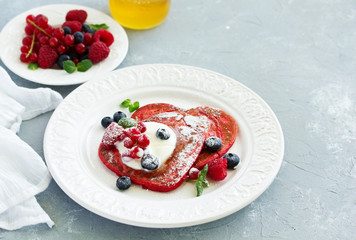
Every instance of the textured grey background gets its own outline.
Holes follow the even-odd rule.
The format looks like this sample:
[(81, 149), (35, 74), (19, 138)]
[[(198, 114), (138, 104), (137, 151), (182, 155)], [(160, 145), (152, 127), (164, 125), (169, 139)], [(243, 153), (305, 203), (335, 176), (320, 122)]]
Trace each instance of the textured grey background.
[[(356, 69), (355, 47), (356, 43), (356, 0), (298, 0), (265, 0), (255, 1), (219, 0), (173, 0), (168, 18), (160, 27), (145, 31), (127, 30), (130, 46), (126, 59), (118, 68), (145, 63), (175, 63), (203, 67), (231, 77), (246, 85), (258, 94), (272, 107), (280, 121), (285, 135), (286, 151), (281, 170), (273, 183), (258, 199), (240, 211), (218, 221), (192, 227), (173, 229), (153, 229), (134, 227), (107, 220), (84, 209), (73, 201), (52, 181), (48, 189), (37, 196), (39, 202), (54, 221), (56, 225), (51, 229), (42, 224), (15, 231), (0, 230), (0, 239), (87, 239), (296, 239), (356, 239), (356, 233), (356, 89), (355, 73)], [(41, 0), (0, 0), (0, 29), (11, 19), (20, 13), (31, 8), (52, 3), (73, 3), (85, 5), (109, 13), (107, 1), (101, 0), (63, 1)], [(43, 134), (51, 112), (23, 123), (19, 136), (28, 143), (43, 157)], [(9, 72), (18, 85), (33, 88), (43, 86), (25, 80)], [(52, 87), (65, 96), (78, 86)]]

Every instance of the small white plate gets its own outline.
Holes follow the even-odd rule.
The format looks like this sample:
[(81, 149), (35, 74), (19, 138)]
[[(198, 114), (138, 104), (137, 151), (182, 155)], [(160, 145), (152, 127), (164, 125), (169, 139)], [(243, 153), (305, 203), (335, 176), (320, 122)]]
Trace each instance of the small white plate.
[[(75, 201), (92, 212), (112, 220), (132, 225), (159, 228), (166, 228), (190, 226), (215, 220), (236, 212), (250, 203), (263, 193), (272, 182), (279, 170), (284, 155), (284, 142), (282, 130), (276, 116), (267, 104), (255, 93), (237, 81), (212, 71), (188, 66), (164, 64), (155, 64), (129, 67), (114, 71), (103, 76), (99, 79), (88, 82), (80, 86), (65, 98), (52, 115), (46, 130), (44, 140), (44, 152), (47, 165), (57, 184)], [(141, 106), (150, 103), (166, 102), (186, 109), (204, 105), (220, 108), (233, 116), (239, 125), (237, 140), (231, 150), (239, 154), (241, 161), (236, 170), (229, 170), (227, 178), (219, 182), (211, 182), (210, 187), (205, 189), (202, 196), (196, 197), (195, 183), (185, 182), (176, 190), (165, 193), (155, 192), (143, 189), (139, 186), (133, 185), (126, 191), (119, 191), (115, 185), (117, 176), (103, 165), (98, 156), (98, 147), (104, 132), (99, 121), (105, 116), (111, 116), (116, 111), (121, 110), (119, 104), (127, 98), (140, 102)]]
[[(122, 62), (126, 55), (128, 50), (128, 38), (124, 29), (116, 21), (106, 14), (97, 10), (87, 7), (79, 5), (63, 4), (57, 4), (55, 5), (49, 5), (29, 10), (17, 16), (7, 23), (0, 33), (0, 56), (3, 62), (11, 71), (25, 79), (38, 83), (49, 85), (70, 85), (82, 83), (92, 79), (98, 78), (105, 73), (113, 70)], [(63, 70), (55, 69), (44, 69), (38, 68), (36, 71), (27, 69), (28, 64), (22, 63), (19, 58), (21, 52), (22, 40), (26, 35), (24, 31), (26, 24), (26, 16), (30, 14), (37, 15), (42, 14), (48, 17), (50, 26), (60, 26), (65, 20), (65, 16), (68, 11), (74, 9), (81, 9), (87, 11), (88, 15), (86, 23), (93, 24), (99, 24), (104, 23), (109, 26), (108, 30), (113, 34), (115, 41), (110, 47), (110, 53), (107, 59), (95, 65), (86, 72), (76, 72), (69, 74)]]

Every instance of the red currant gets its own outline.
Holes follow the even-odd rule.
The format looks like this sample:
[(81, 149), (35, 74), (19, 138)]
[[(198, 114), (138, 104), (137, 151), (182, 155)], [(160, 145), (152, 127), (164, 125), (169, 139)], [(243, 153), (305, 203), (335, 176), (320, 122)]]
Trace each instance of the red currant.
[(25, 53), (21, 53), (20, 58), (21, 61), (25, 63), (29, 63), (30, 61), (30, 59), (26, 57), (28, 55)]
[(24, 44), (21, 48), (21, 52), (24, 53), (28, 54), (27, 53), (29, 52), (30, 48), (29, 46), (25, 45)]
[(75, 57), (71, 60), (74, 62), (75, 66), (76, 65), (79, 63), (79, 59)]
[(25, 28), (25, 32), (27, 35), (31, 35), (34, 31), (35, 27), (31, 24), (27, 24)]
[(23, 45), (30, 46), (32, 42), (32, 37), (28, 36), (26, 37), (24, 37), (22, 41)]
[(86, 49), (86, 47), (83, 43), (79, 43), (75, 45), (75, 50), (78, 54), (82, 54), (85, 53)]
[(188, 175), (189, 177), (189, 179), (197, 179), (199, 177), (200, 171), (196, 168), (192, 167), (189, 171)]
[(57, 52), (60, 54), (62, 54), (66, 52), (66, 47), (65, 46), (61, 44), (61, 46), (60, 44), (57, 48)]
[(26, 17), (26, 22), (30, 23), (29, 22), (28, 20), (29, 20), (34, 22), (35, 20), (35, 16), (31, 14)]
[(136, 146), (132, 148), (127, 152), (127, 154), (128, 156), (134, 159), (140, 158), (142, 157), (144, 152), (143, 149), (137, 146)]
[(44, 28), (48, 26), (48, 18), (45, 16), (41, 14), (40, 14), (36, 16), (35, 21), (36, 25), (42, 28)]
[(83, 42), (86, 46), (90, 46), (92, 44), (93, 40), (93, 35), (90, 33), (84, 33), (84, 38)]
[(41, 36), (39, 39), (40, 44), (43, 45), (47, 45), (49, 40), (49, 37), (45, 36)]
[(70, 46), (74, 44), (74, 36), (70, 34), (68, 34), (64, 36), (64, 41), (65, 45)]
[(150, 145), (150, 140), (148, 136), (145, 134), (141, 134), (139, 138), (137, 140), (138, 147), (139, 145), (141, 148), (145, 148), (148, 147), (149, 143)]
[(47, 34), (52, 35), (53, 35), (54, 29), (52, 26), (49, 25), (44, 29)]
[(141, 134), (141, 133), (138, 128), (134, 127), (128, 129), (128, 133), (131, 135), (136, 135)]
[(137, 125), (137, 127), (141, 133), (144, 133), (147, 129), (146, 125), (142, 122), (138, 122)]
[(127, 148), (132, 148), (134, 145), (134, 141), (128, 137), (127, 137), (122, 141), (124, 142), (124, 146)]
[(39, 42), (35, 42), (33, 46), (33, 52), (35, 52), (39, 51), (39, 50), (41, 46)]
[(48, 42), (51, 47), (53, 47), (53, 48), (58, 46), (59, 42), (57, 38), (55, 37), (51, 37)]
[(64, 34), (64, 30), (61, 28), (55, 28), (53, 32), (53, 36), (60, 40), (63, 38)]
[(31, 53), (29, 57), (30, 61), (33, 62), (37, 62), (38, 60), (38, 54), (36, 53)]
[(37, 35), (41, 34), (42, 34), (40, 30), (36, 28), (34, 28), (33, 34), (35, 34), (37, 38)]
[(118, 136), (118, 141), (122, 142), (127, 136), (127, 135), (126, 131), (122, 131)]

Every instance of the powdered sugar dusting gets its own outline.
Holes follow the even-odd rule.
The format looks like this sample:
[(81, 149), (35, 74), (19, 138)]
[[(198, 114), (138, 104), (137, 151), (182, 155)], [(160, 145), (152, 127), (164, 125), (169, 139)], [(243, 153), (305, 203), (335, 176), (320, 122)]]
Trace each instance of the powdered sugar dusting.
[(199, 131), (202, 131), (203, 129), (207, 129), (209, 123), (206, 117), (204, 116), (199, 117), (190, 115), (184, 117), (184, 120), (187, 125)]

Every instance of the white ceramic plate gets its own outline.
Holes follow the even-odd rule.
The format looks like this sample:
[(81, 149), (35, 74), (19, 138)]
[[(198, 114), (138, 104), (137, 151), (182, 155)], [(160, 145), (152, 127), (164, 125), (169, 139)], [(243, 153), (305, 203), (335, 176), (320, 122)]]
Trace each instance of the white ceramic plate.
[[(256, 94), (235, 80), (211, 71), (193, 67), (179, 65), (156, 64), (129, 67), (114, 71), (95, 81), (87, 82), (72, 92), (60, 105), (53, 114), (46, 129), (44, 141), (44, 150), (46, 162), (53, 177), (60, 187), (75, 201), (92, 212), (115, 221), (138, 226), (162, 228), (181, 227), (199, 224), (215, 220), (233, 213), (246, 206), (263, 193), (272, 182), (280, 168), (284, 152), (284, 142), (282, 130), (276, 117), (267, 104)], [(220, 182), (211, 182), (211, 186), (204, 190), (203, 196), (197, 197), (194, 183), (186, 182), (176, 190), (166, 193), (153, 192), (134, 185), (126, 191), (119, 191), (115, 185), (117, 176), (103, 165), (98, 157), (97, 150), (104, 131), (100, 124), (102, 117), (109, 116), (120, 109), (119, 104), (127, 98), (140, 102), (141, 106), (149, 103), (166, 102), (185, 108), (206, 105), (223, 109), (234, 117), (239, 125), (238, 138), (231, 151), (240, 154), (241, 162), (236, 170), (229, 171), (226, 179)]]
[[(116, 68), (124, 59), (128, 50), (128, 39), (125, 30), (114, 20), (109, 16), (102, 12), (85, 6), (65, 4), (58, 4), (54, 5), (49, 5), (29, 10), (17, 16), (7, 23), (0, 33), (0, 56), (3, 62), (11, 71), (25, 79), (38, 83), (49, 85), (68, 85), (79, 84), (92, 79), (98, 78), (104, 73), (109, 72)], [(35, 15), (39, 14), (43, 14), (48, 17), (50, 26), (60, 26), (65, 20), (65, 14), (71, 9), (82, 9), (88, 12), (88, 17), (85, 23), (94, 24), (106, 23), (109, 27), (109, 31), (114, 35), (115, 42), (110, 46), (110, 53), (107, 59), (97, 64), (94, 64), (92, 68), (86, 72), (77, 72), (69, 74), (63, 70), (55, 69), (38, 69), (34, 71), (27, 68), (27, 64), (21, 62), (19, 58), (20, 54), (20, 49), (22, 45), (22, 40), (26, 35), (24, 31), (26, 24), (25, 20), (27, 15), (31, 14)]]

